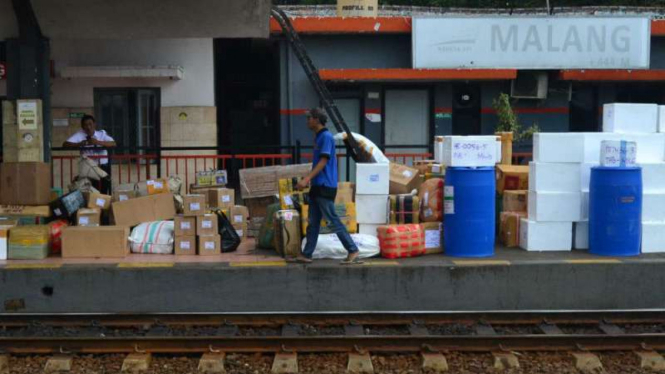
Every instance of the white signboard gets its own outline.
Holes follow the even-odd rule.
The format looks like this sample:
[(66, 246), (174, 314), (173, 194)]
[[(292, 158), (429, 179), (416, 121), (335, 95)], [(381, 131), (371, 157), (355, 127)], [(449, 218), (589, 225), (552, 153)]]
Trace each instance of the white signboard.
[(478, 18), (413, 18), (413, 67), (426, 69), (441, 68), (506, 68), (529, 69), (649, 69), (650, 51), (650, 19), (643, 17), (587, 17), (482, 17)]
[(17, 119), (19, 130), (38, 130), (37, 120), (38, 112), (37, 103), (33, 101), (18, 101), (17, 110)]

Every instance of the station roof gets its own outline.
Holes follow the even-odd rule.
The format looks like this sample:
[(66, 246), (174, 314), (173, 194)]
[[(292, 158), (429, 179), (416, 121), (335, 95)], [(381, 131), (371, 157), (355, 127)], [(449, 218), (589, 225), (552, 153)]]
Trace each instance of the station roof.
[[(337, 17), (335, 6), (323, 5), (319, 6), (286, 6), (282, 7), (291, 18), (294, 26), (299, 33), (308, 34), (410, 34), (412, 29), (412, 17), (461, 16), (469, 17), (478, 16), (543, 16), (547, 15), (545, 8), (507, 9), (439, 8), (425, 7), (380, 6), (377, 18), (359, 17)], [(665, 36), (665, 8), (661, 7), (576, 7), (574, 8), (555, 8), (555, 16), (644, 16), (652, 18), (652, 36)], [(274, 34), (281, 33), (281, 29), (276, 21), (271, 18), (270, 27), (270, 32)]]
[[(43, 34), (52, 39), (146, 39), (169, 38), (215, 38), (220, 37), (265, 38), (269, 37), (270, 0), (142, 0), (138, 1), (134, 0), (32, 0), (32, 5)], [(0, 0), (0, 39), (18, 36), (18, 27), (11, 0)]]

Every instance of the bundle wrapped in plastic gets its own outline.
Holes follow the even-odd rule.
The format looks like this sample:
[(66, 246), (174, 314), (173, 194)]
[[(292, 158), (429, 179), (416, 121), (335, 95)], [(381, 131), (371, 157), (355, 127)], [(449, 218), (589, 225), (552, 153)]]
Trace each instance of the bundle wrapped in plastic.
[(129, 240), (132, 253), (169, 254), (173, 253), (174, 235), (174, 221), (154, 221), (140, 224), (132, 230)]
[[(361, 158), (369, 161), (366, 162), (375, 163), (389, 163), (390, 161), (376, 145), (370, 140), (362, 135), (352, 132), (353, 137), (356, 141), (364, 154)], [(334, 137), (335, 140), (340, 141), (345, 141), (348, 137), (347, 133), (337, 133)]]
[(86, 156), (82, 156), (79, 160), (79, 172), (78, 176), (82, 178), (87, 178), (93, 180), (98, 181), (107, 177), (108, 175), (98, 164), (97, 162), (91, 159)]

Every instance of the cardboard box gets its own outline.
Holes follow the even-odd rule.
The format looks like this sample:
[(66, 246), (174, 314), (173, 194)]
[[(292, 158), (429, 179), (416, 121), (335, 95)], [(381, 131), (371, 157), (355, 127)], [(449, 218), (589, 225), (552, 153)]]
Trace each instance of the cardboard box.
[(529, 251), (570, 251), (572, 247), (573, 235), (573, 222), (538, 222), (523, 218), (520, 223), (520, 247)]
[(529, 166), (511, 165), (496, 165), (496, 176), (497, 180), (496, 187), (498, 193), (502, 194), (507, 190), (525, 190), (529, 189), (530, 171)]
[(582, 204), (582, 192), (542, 192), (528, 191), (528, 214), (529, 220), (541, 222), (575, 222), (584, 220), (582, 214), (583, 205)]
[(196, 186), (217, 186), (224, 187), (228, 183), (227, 170), (208, 170), (206, 171), (201, 171), (196, 173)]
[(528, 178), (529, 178), (528, 191), (549, 192), (579, 192), (581, 184), (580, 165), (572, 163), (542, 163), (530, 162), (528, 167), (529, 171)]
[(436, 163), (443, 164), (444, 160), (444, 147), (445, 137), (443, 136), (435, 136), (433, 141), (434, 145), (433, 144), (434, 152), (434, 159)]
[(207, 196), (199, 194), (195, 195), (184, 195), (183, 214), (185, 216), (198, 216), (206, 213), (207, 209)]
[(391, 162), (389, 170), (389, 194), (410, 194), (415, 189), (416, 189), (421, 185), (422, 181), (417, 169), (411, 168), (407, 166)]
[(117, 190), (113, 192), (112, 197), (112, 202), (126, 201), (137, 197), (138, 196), (137, 192), (133, 190), (129, 191), (117, 191)]
[(197, 240), (196, 236), (176, 236), (174, 242), (174, 255), (197, 255)]
[(80, 209), (76, 212), (76, 226), (100, 226), (101, 222), (101, 210), (98, 208), (86, 208)]
[(245, 240), (248, 236), (248, 226), (247, 222), (242, 224), (234, 224), (233, 226), (241, 240)]
[(219, 235), (213, 235), (209, 236), (198, 236), (198, 255), (205, 256), (212, 256), (221, 254), (221, 240)]
[(339, 182), (338, 185), (337, 194), (335, 200), (335, 204), (340, 204), (351, 203), (355, 201), (354, 197), (355, 195), (355, 184), (350, 182)]
[(660, 192), (665, 193), (665, 161), (660, 163), (644, 163), (639, 165), (642, 169), (642, 176), (643, 192)]
[(360, 223), (362, 224), (358, 224), (358, 230), (359, 234), (371, 235), (376, 237), (378, 235), (377, 232), (377, 228), (384, 224), (370, 224)]
[(297, 177), (304, 177), (311, 171), (312, 167), (311, 163), (309, 164), (302, 164), (282, 166), (276, 166), (252, 168), (244, 168), (239, 171), (241, 194), (242, 198), (245, 199), (278, 195), (278, 180), (281, 179)]
[(34, 217), (47, 218), (51, 216), (51, 210), (48, 205), (40, 206), (33, 206), (11, 205), (0, 205), (0, 216), (30, 217)]
[(64, 228), (62, 234), (62, 258), (119, 258), (124, 257), (129, 254), (129, 242), (130, 228), (127, 226), (119, 226), (82, 227), (74, 226)]
[(265, 218), (267, 214), (267, 206), (280, 202), (276, 196), (267, 196), (269, 197), (264, 197), (245, 199), (244, 202), (248, 208), (250, 217), (252, 218)]
[(654, 104), (613, 103), (611, 104), (604, 104), (603, 109), (603, 120), (602, 124), (603, 132), (614, 133), (646, 133), (644, 134), (656, 133), (658, 129), (658, 105)]
[(246, 224), (249, 219), (249, 212), (247, 207), (239, 205), (235, 205), (231, 210), (231, 215), (229, 219), (233, 225), (242, 224)]
[(425, 223), (421, 223), (424, 232), (425, 238), (425, 254), (436, 254), (443, 253), (443, 232), (442, 223), (438, 222), (429, 222)]
[(659, 193), (649, 192), (647, 193), (643, 193), (642, 199), (642, 221), (665, 221), (665, 193)]
[(208, 190), (208, 203), (211, 208), (224, 208), (231, 209), (235, 204), (235, 192), (233, 189), (221, 188), (217, 188)]
[(526, 218), (526, 212), (502, 212), (500, 215), (500, 221), (499, 236), (501, 244), (508, 248), (517, 247), (520, 245), (520, 222), (522, 218)]
[(51, 165), (47, 163), (37, 162), (26, 162), (22, 163), (12, 162), (4, 162), (0, 164), (0, 204), (7, 205), (49, 205), (51, 196)]
[(620, 140), (617, 141), (613, 140), (605, 140), (601, 142), (600, 157), (600, 165), (606, 167), (632, 167), (636, 166), (637, 148), (637, 143), (635, 142)]
[(652, 222), (642, 221), (642, 234), (641, 253), (665, 253), (665, 222)]
[(176, 237), (195, 236), (197, 229), (196, 231), (197, 224), (196, 217), (187, 217), (183, 215), (177, 215), (174, 220), (174, 234)]
[(433, 164), (437, 164), (437, 160), (414, 160), (413, 163), (413, 169), (414, 167), (417, 171), (418, 169), (419, 174), (425, 174), (429, 172), (431, 172), (431, 168)]
[(1, 227), (0, 230), (0, 260), (7, 260), (8, 256), (8, 240), (9, 230), (10, 228)]
[(95, 193), (90, 193), (88, 197), (87, 208), (98, 208), (102, 210), (108, 210), (111, 206), (112, 196)]
[(367, 163), (358, 163), (356, 166), (356, 195), (385, 195), (389, 194), (390, 179), (389, 164), (383, 164), (375, 163), (371, 164)]
[(389, 212), (388, 195), (356, 195), (356, 207), (357, 223), (386, 224), (389, 218)]
[[(356, 210), (355, 203), (351, 203), (339, 204), (335, 204), (334, 209), (341, 222), (345, 227), (349, 233), (358, 233), (358, 224), (356, 218)], [(301, 222), (303, 235), (305, 235), (309, 222), (309, 205), (302, 206)], [(320, 234), (326, 234), (333, 233), (333, 229), (328, 224), (326, 220), (322, 218), (320, 225)]]
[(527, 212), (528, 202), (528, 192), (524, 190), (515, 190), (513, 191), (504, 191), (503, 198), (503, 212)]
[(112, 203), (112, 211), (116, 225), (127, 226), (135, 226), (141, 223), (164, 220), (172, 220), (176, 215), (173, 194), (167, 193), (147, 196), (141, 197), (127, 201)]
[(580, 133), (535, 133), (533, 139), (533, 158), (534, 162), (538, 162), (547, 163), (551, 162), (558, 163), (580, 163), (584, 161), (584, 144), (585, 142), (584, 135)]
[(146, 196), (164, 193), (169, 193), (168, 185), (168, 181), (165, 179), (150, 179), (152, 180), (142, 181), (136, 184), (136, 189), (139, 196)]
[(589, 225), (588, 221), (583, 221), (579, 222), (574, 222), (574, 243), (573, 248), (577, 250), (585, 250), (589, 248)]
[(443, 143), (443, 160), (438, 162), (449, 167), (494, 167), (501, 159), (501, 151), (500, 142), (497, 142), (497, 136), (445, 136)]
[(196, 217), (197, 224), (196, 229), (196, 234), (199, 236), (207, 236), (218, 235), (219, 231), (218, 224), (218, 219), (216, 214), (207, 214), (201, 215)]

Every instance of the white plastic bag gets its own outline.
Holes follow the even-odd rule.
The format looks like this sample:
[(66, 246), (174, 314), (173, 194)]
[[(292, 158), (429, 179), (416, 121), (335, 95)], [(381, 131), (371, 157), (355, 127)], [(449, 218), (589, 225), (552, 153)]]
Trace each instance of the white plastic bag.
[[(345, 259), (348, 255), (348, 253), (340, 241), (336, 234), (322, 234), (324, 235), (319, 235), (316, 248), (313, 254), (313, 259)], [(359, 250), (359, 258), (368, 258), (380, 255), (379, 239), (375, 236), (364, 234), (351, 234), (352, 239), (356, 244)], [(303, 241), (301, 251), (306, 246), (306, 239)]]
[[(363, 151), (370, 155), (372, 162), (377, 163), (389, 163), (390, 161), (376, 145), (371, 141), (367, 138), (362, 135), (352, 132), (354, 138)], [(345, 132), (341, 133), (337, 133), (333, 138), (338, 141), (342, 141), (347, 138), (347, 134)]]
[(174, 235), (174, 221), (154, 221), (140, 224), (132, 230), (129, 240), (132, 253), (169, 254), (173, 253)]

